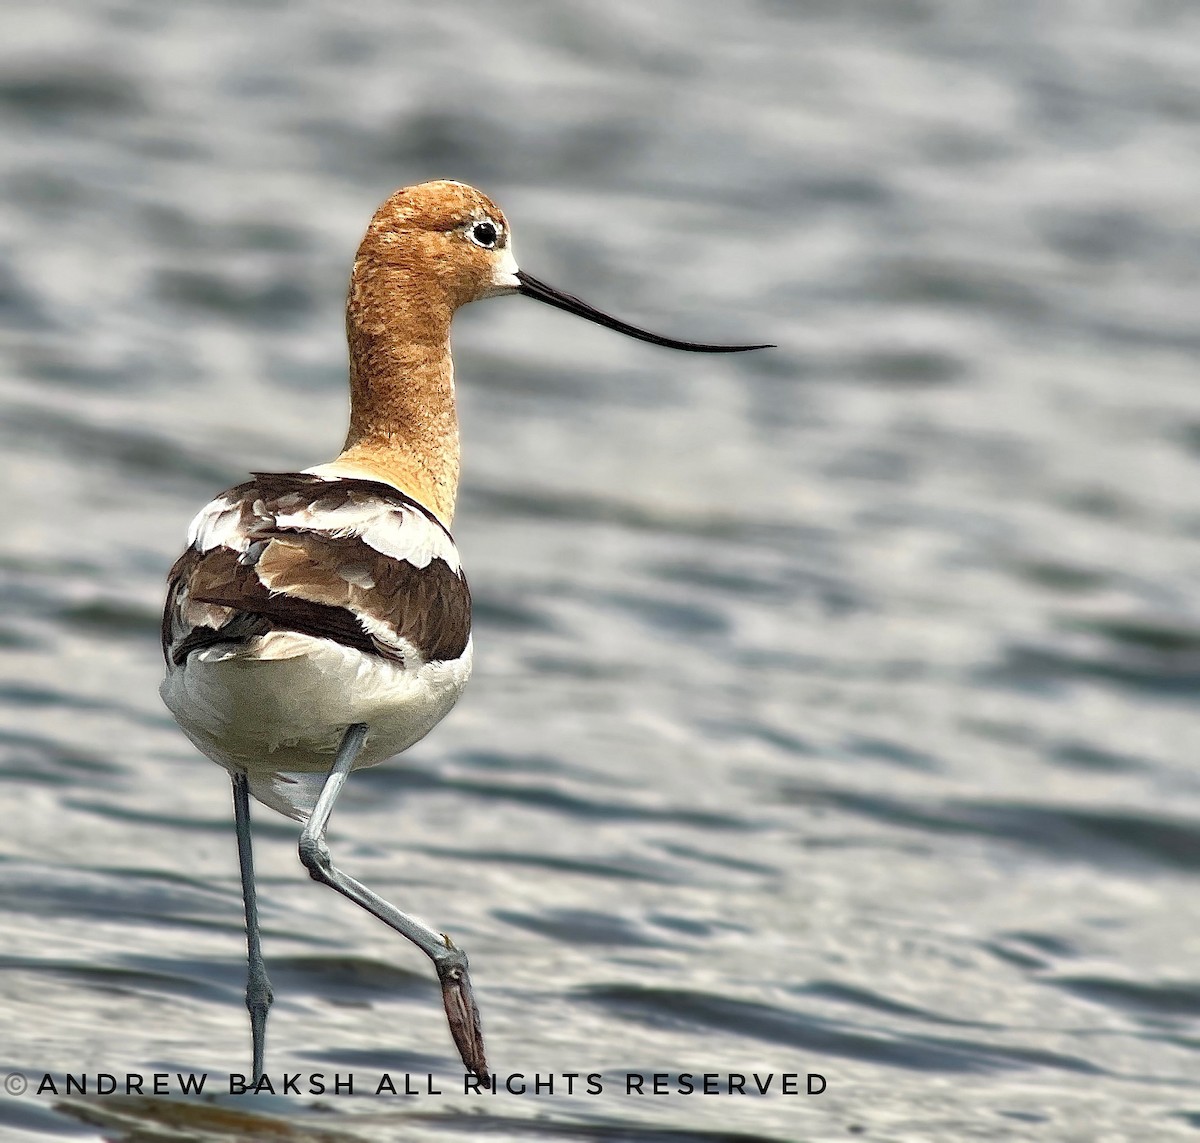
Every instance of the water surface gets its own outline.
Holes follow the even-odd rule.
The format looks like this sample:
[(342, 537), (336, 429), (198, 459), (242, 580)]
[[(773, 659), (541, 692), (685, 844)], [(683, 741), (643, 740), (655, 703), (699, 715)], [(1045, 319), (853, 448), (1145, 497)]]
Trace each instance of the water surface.
[(736, 1140), (1190, 1139), (1200, 1127), (1199, 779), (1194, 762), (1200, 653), (1199, 385), (1200, 17), (1189, 4), (997, 5), (955, 2), (540, 5), (68, 2), (0, 15), (0, 425), (6, 510), (0, 586), (0, 870), (0, 1072), (208, 1072), (218, 1079), (248, 1067), (239, 889), (227, 780), (188, 745), (157, 701), (162, 578), (198, 505), (249, 471), (305, 467), (336, 452), (346, 411), (341, 306), (352, 249), (376, 204), (397, 185), (440, 176), (476, 182), (506, 207), (525, 268), (624, 316), (684, 338), (778, 341), (774, 353), (711, 359), (657, 351), (514, 298), (471, 308), (455, 325), (466, 479), (455, 528), (478, 604), (476, 677), (455, 713), (402, 761), (353, 777), (332, 823), (332, 851), (355, 876), (453, 935), (471, 954), (493, 1062), (500, 1073), (822, 1073), (823, 1096), (585, 1095), (462, 1097), (429, 966), (397, 936), (302, 875), (289, 822), (259, 812), (257, 834), (266, 951), (277, 994), (268, 1043), (271, 1072), (435, 1073), (443, 1096), (0, 1101), (5, 1138), (349, 1139)]

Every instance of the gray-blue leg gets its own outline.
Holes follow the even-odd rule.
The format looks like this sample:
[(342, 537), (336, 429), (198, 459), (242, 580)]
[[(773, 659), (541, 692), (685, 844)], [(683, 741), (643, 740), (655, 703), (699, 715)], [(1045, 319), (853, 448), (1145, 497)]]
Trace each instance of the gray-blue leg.
[(479, 1014), (469, 976), (467, 957), (449, 938), (399, 910), (333, 865), (325, 837), (329, 819), (338, 796), (366, 739), (367, 727), (361, 723), (348, 727), (316, 805), (299, 838), (299, 857), (313, 879), (331, 887), (393, 928), (419, 947), (434, 962), (442, 987), (444, 1005), (452, 1036), (466, 1068), (485, 1080), (488, 1075)]
[(250, 1017), (253, 1049), (252, 1077), (255, 1082), (263, 1074), (266, 1026), (268, 1013), (273, 1001), (273, 994), (262, 956), (253, 865), (250, 819), (249, 785), (246, 773), (234, 773), (233, 778), (233, 795), (243, 897), (245, 909), (248, 961), (248, 974), (245, 998)]

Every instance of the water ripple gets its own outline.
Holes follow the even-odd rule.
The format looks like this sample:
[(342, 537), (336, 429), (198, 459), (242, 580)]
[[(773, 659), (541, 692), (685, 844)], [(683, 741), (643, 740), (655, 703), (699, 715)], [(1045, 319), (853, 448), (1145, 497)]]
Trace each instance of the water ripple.
[(1200, 869), (1200, 822), (1162, 814), (1011, 803), (950, 800), (919, 802), (849, 791), (792, 784), (783, 788), (783, 797), (796, 804), (831, 807), (889, 825), (927, 832), (970, 835), (998, 839), (1064, 859), (1125, 866), (1142, 862), (1184, 870)]
[(656, 1027), (690, 1026), (698, 1032), (741, 1036), (812, 1053), (814, 1058), (845, 1057), (895, 1068), (958, 1074), (982, 1074), (1002, 1070), (1044, 1067), (1085, 1074), (1101, 1074), (1103, 1070), (1085, 1060), (1037, 1048), (1013, 1047), (965, 1039), (898, 1033), (883, 1035), (851, 1024), (693, 990), (631, 987), (626, 985), (597, 985), (580, 990), (580, 995), (619, 1016)]

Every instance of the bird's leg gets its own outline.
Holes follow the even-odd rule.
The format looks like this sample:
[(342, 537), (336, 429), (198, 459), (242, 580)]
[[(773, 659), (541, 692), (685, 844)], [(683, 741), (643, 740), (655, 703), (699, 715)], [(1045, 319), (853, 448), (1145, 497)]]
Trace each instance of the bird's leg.
[(300, 836), (298, 849), (300, 858), (313, 879), (328, 885), (384, 922), (419, 947), (434, 963), (441, 982), (444, 1005), (451, 1032), (465, 1067), (486, 1083), (488, 1074), (479, 1014), (469, 976), (467, 956), (446, 934), (438, 933), (416, 919), (404, 913), (334, 866), (325, 838), (328, 822), (335, 802), (365, 741), (367, 728), (364, 724), (353, 724), (347, 729), (316, 805)]
[(266, 1024), (269, 1010), (273, 1001), (273, 993), (262, 956), (255, 886), (252, 851), (248, 776), (243, 772), (233, 774), (233, 795), (240, 870), (245, 911), (248, 959), (248, 973), (245, 999), (250, 1018), (253, 1049), (252, 1079), (256, 1083), (263, 1073)]

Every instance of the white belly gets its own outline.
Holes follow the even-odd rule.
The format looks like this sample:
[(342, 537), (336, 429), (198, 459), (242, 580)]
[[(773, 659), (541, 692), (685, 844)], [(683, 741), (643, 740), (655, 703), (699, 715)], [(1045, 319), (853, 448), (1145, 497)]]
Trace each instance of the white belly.
[(327, 773), (346, 727), (357, 722), (368, 725), (367, 738), (354, 768), (375, 765), (419, 741), (445, 716), (460, 696), (471, 672), (472, 647), (469, 641), (461, 658), (410, 667), (321, 638), (281, 631), (272, 632), (234, 650), (218, 646), (192, 653), (183, 665), (171, 669), (159, 689), (163, 700), (189, 738), (211, 759), (230, 770), (245, 770), (256, 798), (290, 816), (301, 818), (308, 812), (320, 783), (291, 780), (290, 775)]

